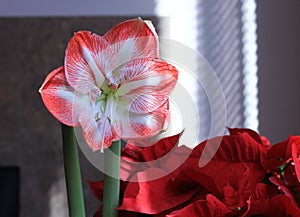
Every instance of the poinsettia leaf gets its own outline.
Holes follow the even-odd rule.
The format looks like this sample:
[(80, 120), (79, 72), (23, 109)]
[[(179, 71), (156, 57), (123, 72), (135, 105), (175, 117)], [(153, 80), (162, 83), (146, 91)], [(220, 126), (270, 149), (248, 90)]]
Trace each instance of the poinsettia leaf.
[(250, 136), (257, 142), (261, 144), (264, 144), (261, 138), (261, 137), (258, 133), (253, 130), (245, 128), (228, 128), (228, 130), (231, 136), (232, 135), (240, 135), (244, 133), (246, 133)]
[(213, 215), (211, 216), (227, 216), (233, 212), (231, 210), (227, 208), (228, 207), (217, 198), (213, 195), (209, 194), (206, 197), (206, 201), (208, 202), (211, 207), (213, 211)]
[(266, 152), (267, 152), (267, 148), (262, 145), (255, 140), (247, 133), (241, 133), (243, 134), (218, 137), (216, 137), (203, 142), (196, 147), (193, 151), (191, 157), (200, 158), (201, 155), (207, 143), (213, 147), (218, 147), (217, 153), (213, 156), (211, 160), (219, 160), (229, 162), (254, 162), (259, 164), (265, 156)]
[(146, 170), (147, 168), (154, 167), (163, 167), (166, 160), (167, 160), (172, 156), (174, 152), (186, 152), (190, 153), (190, 150), (182, 150), (185, 148), (178, 148), (177, 146), (181, 133), (173, 136), (164, 138), (158, 141), (154, 144), (150, 146), (145, 145), (144, 147), (138, 146), (134, 141), (129, 141), (123, 149), (121, 155), (122, 155), (121, 162), (121, 180), (130, 180), (132, 176), (136, 174), (137, 172)]
[[(250, 174), (249, 178), (249, 182), (250, 186), (254, 186), (263, 179), (265, 172), (262, 167), (261, 163), (265, 157), (267, 151), (266, 147), (259, 143), (251, 136), (247, 133), (243, 132), (238, 134), (210, 139), (209, 142), (212, 147), (217, 147), (219, 142), (221, 142), (218, 149), (215, 154), (207, 164), (204, 167), (197, 169), (200, 170), (208, 176), (213, 178), (220, 191), (221, 191), (222, 187), (226, 185), (226, 182), (230, 181), (229, 178), (235, 177), (240, 180), (244, 178), (243, 176), (246, 169), (249, 169)], [(198, 166), (200, 157), (206, 145), (207, 141), (205, 141), (195, 148), (192, 153), (189, 159), (190, 163), (189, 164), (193, 166)]]
[(273, 197), (269, 200), (268, 207), (267, 216), (271, 216), (290, 217), (299, 217), (300, 215), (300, 210), (295, 204), (291, 202), (290, 198), (285, 195), (277, 195)]
[(174, 211), (165, 217), (196, 217), (194, 216), (201, 217), (223, 217), (231, 213), (231, 210), (230, 210), (220, 201), (212, 195), (207, 195), (207, 199), (205, 200), (199, 200), (192, 203), (182, 209)]
[(289, 136), (288, 139), (271, 146), (269, 150), (268, 151), (266, 159), (264, 163), (264, 168), (265, 166), (266, 170), (275, 170), (282, 165), (292, 158), (292, 145), (293, 143), (298, 144), (300, 144), (300, 136)]
[(146, 161), (152, 161), (160, 158), (168, 153), (175, 147), (177, 147), (178, 142), (181, 134), (178, 134), (170, 137), (164, 138), (163, 139), (158, 141), (157, 143), (152, 146), (144, 148), (144, 149), (142, 152), (143, 159)]
[(156, 168), (149, 168), (148, 171), (144, 171), (137, 174), (139, 179), (139, 176), (143, 176), (146, 172), (150, 174), (152, 173), (157, 174), (162, 173), (164, 174), (161, 178), (149, 181), (141, 182), (130, 182), (127, 187), (124, 193), (123, 202), (119, 209), (124, 210), (144, 213), (151, 214), (157, 214), (164, 211), (174, 207), (187, 201), (198, 191), (199, 191), (201, 186), (197, 185), (191, 181), (186, 181), (180, 184), (177, 184), (175, 189), (173, 187), (172, 182), (176, 182), (176, 178), (180, 176), (180, 172), (181, 171), (177, 170), (167, 175), (166, 176), (163, 170)]
[(102, 201), (103, 196), (103, 192), (104, 184), (102, 179), (101, 181), (91, 182), (92, 181), (87, 181), (87, 183), (88, 183), (91, 190), (94, 196), (100, 201)]
[(295, 166), (295, 170), (298, 180), (299, 183), (300, 181), (300, 156), (299, 158), (300, 154), (300, 143), (293, 142), (292, 145), (292, 156)]
[(246, 214), (249, 216), (262, 215), (266, 213), (268, 209), (268, 205), (269, 199), (278, 194), (278, 191), (276, 187), (277, 186), (271, 185), (260, 183), (259, 182), (256, 186), (255, 191), (251, 197), (250, 208), (248, 213)]
[[(118, 213), (118, 217), (142, 217), (145, 215), (138, 214), (140, 213), (125, 211), (119, 211)], [(94, 213), (93, 217), (102, 217), (102, 213), (103, 211), (102, 206), (99, 206), (99, 209)]]
[(166, 137), (158, 141), (154, 144), (153, 145), (144, 147), (139, 146), (138, 147), (134, 141), (129, 141), (126, 145), (122, 151), (122, 156), (132, 160), (132, 161), (141, 162), (152, 161), (160, 158), (171, 151), (177, 144), (180, 136), (182, 134), (176, 134), (176, 135), (168, 137)]
[(268, 138), (264, 136), (260, 136), (260, 138), (263, 144), (268, 147), (271, 147), (271, 143), (269, 139)]
[(267, 154), (266, 161), (264, 167), (269, 170), (274, 169), (276, 169), (283, 164), (290, 158), (292, 157), (291, 146), (292, 137), (289, 137), (287, 140), (283, 141), (272, 146), (271, 147), (268, 152)]
[(290, 198), (291, 202), (295, 204), (296, 206), (297, 204), (297, 203), (294, 197), (293, 193), (286, 185), (284, 181), (277, 177), (273, 176), (269, 178), (270, 182), (277, 186), (280, 190), (282, 192), (288, 197)]

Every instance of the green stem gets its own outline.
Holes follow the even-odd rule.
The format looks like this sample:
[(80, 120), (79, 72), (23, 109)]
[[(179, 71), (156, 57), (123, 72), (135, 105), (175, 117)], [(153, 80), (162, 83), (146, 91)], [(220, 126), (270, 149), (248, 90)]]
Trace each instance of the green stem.
[(121, 143), (119, 139), (119, 141), (112, 142), (114, 143), (110, 146), (110, 148), (104, 150), (104, 181), (103, 204), (103, 211), (102, 216), (105, 217), (117, 217), (118, 215), (117, 207), (119, 206), (120, 181), (120, 157)]
[(78, 153), (78, 149), (76, 140), (73, 127), (70, 127), (62, 124), (62, 128), (63, 150), (64, 164), (66, 184), (67, 190), (68, 199), (69, 215), (71, 217), (85, 217), (84, 198), (83, 200), (82, 182), (81, 177), (79, 160)]

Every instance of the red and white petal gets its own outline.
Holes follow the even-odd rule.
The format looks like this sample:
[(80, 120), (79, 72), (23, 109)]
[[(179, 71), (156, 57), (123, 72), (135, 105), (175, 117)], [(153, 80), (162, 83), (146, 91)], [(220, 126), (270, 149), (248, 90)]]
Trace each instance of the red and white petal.
[(169, 116), (168, 103), (166, 102), (165, 104), (155, 111), (147, 114), (139, 114), (130, 112), (126, 108), (122, 108), (118, 107), (112, 118), (113, 122), (113, 126), (117, 133), (119, 137), (126, 140), (130, 140), (146, 138), (152, 137), (158, 134), (164, 130), (169, 122)]
[(40, 91), (43, 101), (46, 107), (54, 117), (64, 124), (70, 126), (78, 126), (78, 117), (80, 109), (74, 109), (74, 90), (68, 83), (66, 79), (63, 67), (59, 67), (51, 72), (46, 78), (39, 91)]
[(156, 58), (159, 56), (158, 41), (158, 37), (153, 26), (150, 21), (144, 21), (140, 18), (135, 18), (137, 19), (128, 20), (119, 24), (114, 27), (103, 36), (104, 39), (113, 46), (118, 56), (118, 64), (123, 64), (133, 59), (139, 58), (143, 58), (147, 57)]
[(178, 73), (177, 69), (173, 66), (164, 61), (156, 59), (138, 59), (130, 62), (120, 69), (120, 73), (119, 74), (123, 76), (120, 79), (120, 85), (116, 94), (120, 97), (120, 99), (127, 103), (128, 109), (132, 112), (143, 114), (151, 112), (162, 106), (168, 98), (175, 86), (178, 78)]
[(183, 132), (182, 120), (181, 117), (180, 110), (174, 102), (170, 100), (167, 100), (166, 103), (157, 110), (155, 111), (165, 114), (165, 123), (164, 127), (163, 132), (155, 136), (150, 138), (137, 141), (132, 141), (133, 144), (137, 144), (137, 146), (142, 146), (143, 143), (147, 145), (148, 146), (164, 138), (179, 134)]
[(93, 111), (92, 109), (89, 110), (85, 110), (80, 117), (79, 120), (83, 130), (85, 140), (90, 148), (94, 151), (100, 150), (103, 151), (103, 149), (107, 148), (111, 145), (113, 141), (118, 139), (117, 135), (111, 125), (107, 117), (102, 116), (99, 120), (95, 120), (94, 116)]
[(105, 79), (105, 73), (112, 71), (116, 64), (116, 56), (113, 50), (111, 49), (109, 44), (101, 37), (95, 34), (85, 31), (81, 31), (76, 33), (70, 41), (66, 50), (65, 61), (65, 65), (66, 77), (68, 81), (73, 87), (75, 89), (83, 94), (86, 94), (96, 87), (98, 87), (102, 85)]
[(156, 115), (160, 115), (160, 116), (165, 118), (163, 128), (161, 131), (154, 135), (148, 136), (143, 138), (133, 139), (129, 141), (127, 141), (139, 147), (146, 147), (151, 146), (158, 141), (164, 138), (175, 135), (182, 132), (182, 127), (181, 131), (177, 129), (176, 134), (174, 128), (178, 129), (182, 125), (177, 126), (173, 126), (171, 121), (175, 120), (174, 119), (171, 113), (172, 112), (170, 108), (171, 104), (168, 99), (163, 105), (155, 111)]

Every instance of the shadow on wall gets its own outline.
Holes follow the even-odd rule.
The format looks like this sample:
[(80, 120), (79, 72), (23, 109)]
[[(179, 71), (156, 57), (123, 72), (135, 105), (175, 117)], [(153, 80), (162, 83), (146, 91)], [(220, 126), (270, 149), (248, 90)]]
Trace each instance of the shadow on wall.
[(0, 201), (0, 216), (18, 217), (19, 215), (19, 187), (20, 177), (19, 168), (17, 167), (0, 167), (0, 190), (1, 194)]
[(300, 28), (299, 24), (300, 16), (300, 1), (293, 0), (285, 1), (276, 0), (272, 1), (257, 1), (258, 42), (259, 90), (259, 106), (260, 134), (268, 136), (274, 143), (286, 139), (291, 134), (300, 134), (300, 61)]

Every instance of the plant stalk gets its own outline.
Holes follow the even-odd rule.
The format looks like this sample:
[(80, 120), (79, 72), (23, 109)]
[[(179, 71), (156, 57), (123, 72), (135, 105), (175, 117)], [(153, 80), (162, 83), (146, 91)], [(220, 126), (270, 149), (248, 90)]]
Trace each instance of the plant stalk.
[(68, 202), (69, 214), (70, 217), (85, 217), (84, 199), (83, 198), (82, 182), (80, 170), (80, 166), (78, 152), (78, 148), (74, 132), (74, 128), (62, 124), (62, 129), (63, 151), (64, 165), (66, 185), (67, 191)]
[(120, 183), (120, 161), (121, 141), (119, 140), (114, 142), (113, 142), (111, 146), (108, 148), (104, 150), (104, 182), (103, 203), (102, 202), (103, 207), (102, 216), (105, 217), (118, 217), (118, 212), (117, 208), (119, 205)]

